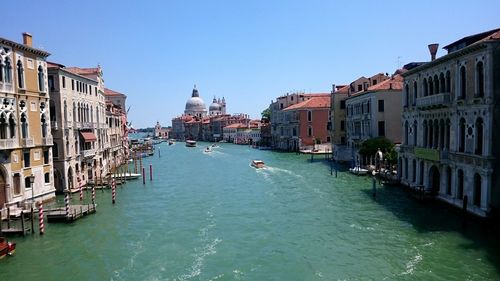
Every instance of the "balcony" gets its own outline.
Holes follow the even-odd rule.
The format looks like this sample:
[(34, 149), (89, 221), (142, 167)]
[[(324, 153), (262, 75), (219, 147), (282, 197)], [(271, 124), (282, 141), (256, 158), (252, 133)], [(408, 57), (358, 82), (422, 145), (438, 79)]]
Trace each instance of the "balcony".
[(81, 151), (81, 156), (84, 158), (94, 157), (96, 153), (95, 150), (96, 149), (90, 149), (86, 150), (81, 150), (80, 153)]
[(73, 127), (76, 128), (80, 128), (81, 127), (80, 122), (73, 122)]
[(32, 147), (34, 146), (34, 142), (33, 138), (26, 138), (22, 139), (22, 146), (25, 147)]
[(14, 93), (14, 88), (12, 83), (1, 83), (0, 81), (0, 91), (4, 93), (6, 92), (9, 93)]
[(94, 123), (90, 122), (81, 122), (81, 127), (79, 128), (86, 129), (90, 129), (94, 128)]
[(17, 147), (18, 146), (17, 139), (13, 138), (15, 139), (0, 139), (0, 150), (11, 149), (13, 149)]
[(42, 145), (47, 146), (52, 146), (53, 144), (53, 137), (51, 136), (46, 137), (42, 138)]
[(417, 98), (416, 103), (417, 107), (420, 108), (429, 108), (427, 109), (439, 108), (448, 107), (451, 103), (451, 94), (449, 93), (439, 93), (441, 94), (437, 94), (423, 97)]

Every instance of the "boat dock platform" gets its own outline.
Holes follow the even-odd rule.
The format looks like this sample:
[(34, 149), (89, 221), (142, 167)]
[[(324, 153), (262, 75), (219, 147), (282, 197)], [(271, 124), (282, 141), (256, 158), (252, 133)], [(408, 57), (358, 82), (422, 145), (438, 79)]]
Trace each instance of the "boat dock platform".
[(59, 208), (49, 209), (45, 211), (47, 218), (48, 222), (73, 222), (79, 219), (88, 215), (96, 213), (96, 206), (92, 204), (86, 205), (70, 205), (69, 216), (66, 216), (66, 212), (64, 207)]
[(323, 149), (307, 149), (299, 150), (299, 153), (302, 154), (307, 154), (311, 155), (311, 162), (315, 161), (314, 160), (314, 156), (317, 155), (324, 156), (325, 161), (326, 160), (329, 160), (332, 153), (330, 149), (325, 149), (325, 148)]
[(21, 211), (19, 216), (11, 218), (10, 213), (5, 220), (0, 219), (0, 233), (3, 235), (20, 235), (24, 236), (32, 232), (33, 224), (34, 223), (32, 219), (33, 217), (31, 213), (25, 211)]

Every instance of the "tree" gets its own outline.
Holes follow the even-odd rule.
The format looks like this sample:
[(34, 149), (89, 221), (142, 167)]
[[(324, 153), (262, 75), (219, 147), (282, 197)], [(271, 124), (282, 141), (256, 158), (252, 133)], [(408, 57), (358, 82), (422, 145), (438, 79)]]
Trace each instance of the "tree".
[(265, 119), (270, 120), (271, 118), (271, 111), (269, 107), (268, 108), (262, 111), (261, 115), (262, 119)]
[(394, 144), (391, 141), (384, 137), (377, 137), (364, 141), (361, 145), (359, 150), (359, 154), (365, 156), (374, 156), (379, 149), (381, 150), (384, 155), (384, 157), (390, 165), (395, 164), (397, 158), (397, 154), (394, 148)]

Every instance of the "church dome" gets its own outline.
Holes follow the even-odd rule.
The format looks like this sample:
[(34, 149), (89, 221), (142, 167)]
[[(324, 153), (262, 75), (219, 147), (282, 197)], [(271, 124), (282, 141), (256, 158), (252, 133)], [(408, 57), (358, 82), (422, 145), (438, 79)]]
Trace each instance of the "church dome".
[(213, 102), (209, 107), (209, 111), (220, 111), (221, 109), (221, 108), (220, 104)]
[(192, 93), (192, 97), (187, 100), (185, 108), (185, 113), (187, 114), (191, 114), (195, 115), (198, 113), (202, 113), (206, 112), (206, 107), (204, 102), (202, 98), (199, 97), (199, 95), (198, 91), (195, 86)]

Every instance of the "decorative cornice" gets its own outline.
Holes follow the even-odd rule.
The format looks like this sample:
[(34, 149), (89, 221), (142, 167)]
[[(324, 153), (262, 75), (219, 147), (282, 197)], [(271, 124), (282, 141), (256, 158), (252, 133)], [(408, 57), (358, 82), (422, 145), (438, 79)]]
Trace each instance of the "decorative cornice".
[(51, 54), (47, 52), (42, 50), (33, 48), (7, 39), (3, 38), (0, 37), (0, 44), (3, 44), (9, 46), (13, 48), (19, 49), (23, 51), (27, 51), (37, 55), (41, 56), (45, 58), (49, 56)]

